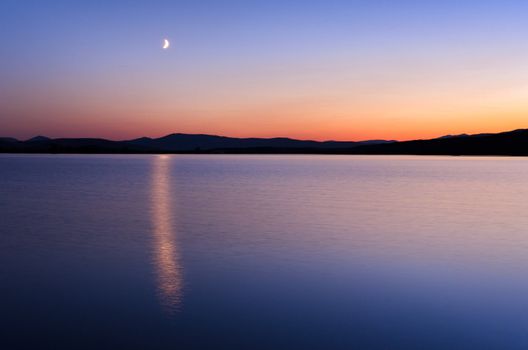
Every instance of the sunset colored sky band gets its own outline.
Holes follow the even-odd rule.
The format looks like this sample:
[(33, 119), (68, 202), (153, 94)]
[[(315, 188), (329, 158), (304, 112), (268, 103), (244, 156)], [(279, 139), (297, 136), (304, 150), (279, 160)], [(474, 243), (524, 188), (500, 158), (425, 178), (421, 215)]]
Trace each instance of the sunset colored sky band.
[[(528, 1), (451, 1), (370, 0), (358, 1), (211, 1), (71, 1), (1, 0), (0, 5), (0, 135), (24, 139), (40, 134), (52, 137), (101, 137), (113, 139), (127, 139), (142, 136), (158, 137), (173, 132), (219, 134), (228, 136), (287, 137), (322, 140), (411, 139), (462, 133), (495, 132), (528, 127)], [(164, 38), (170, 39), (170, 49), (162, 50)]]

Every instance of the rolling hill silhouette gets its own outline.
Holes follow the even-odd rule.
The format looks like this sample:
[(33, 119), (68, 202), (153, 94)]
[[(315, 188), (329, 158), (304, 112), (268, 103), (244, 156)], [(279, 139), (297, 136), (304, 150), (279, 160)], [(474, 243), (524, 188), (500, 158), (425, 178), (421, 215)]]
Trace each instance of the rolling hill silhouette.
[(38, 136), (22, 142), (12, 138), (0, 138), (0, 152), (47, 153), (190, 153), (219, 153), (243, 153), (245, 149), (250, 153), (267, 150), (271, 153), (283, 153), (289, 150), (295, 153), (310, 153), (310, 150), (322, 150), (349, 149), (359, 146), (386, 143), (391, 141), (376, 140), (357, 142), (325, 141), (326, 142), (299, 140), (287, 138), (237, 138), (199, 134), (172, 134), (159, 138), (152, 138), (144, 137), (136, 139), (123, 141), (113, 141), (96, 138), (64, 138), (52, 139), (42, 136)]
[(236, 149), (261, 148), (266, 148), (287, 149), (291, 148), (300, 149), (324, 149), (351, 148), (363, 145), (375, 144), (388, 142), (389, 141), (380, 140), (353, 142), (326, 141), (322, 142), (315, 141), (297, 140), (289, 138), (236, 138), (212, 135), (196, 134), (181, 134), (177, 133), (154, 139), (144, 137), (126, 142), (130, 145), (142, 147), (148, 149), (168, 151), (202, 151)]
[(418, 140), (385, 144), (371, 145), (367, 147), (360, 146), (351, 150), (352, 153), (359, 154), (402, 154), (425, 155), (499, 155), (522, 156), (528, 156), (528, 129), (521, 129), (512, 131), (493, 134), (488, 134), (466, 135), (443, 137), (429, 140)]
[(194, 134), (172, 134), (158, 138), (152, 138), (144, 137), (136, 139), (123, 141), (114, 141), (97, 138), (61, 138), (53, 139), (42, 136), (38, 136), (25, 141), (20, 141), (13, 138), (0, 138), (0, 152), (21, 153), (217, 153), (240, 154), (395, 154), (422, 155), (499, 155), (528, 156), (528, 128), (494, 134), (460, 135), (450, 135), (428, 140), (398, 141), (375, 140), (358, 142), (348, 141), (323, 141), (298, 140), (287, 138), (236, 138), (212, 135)]

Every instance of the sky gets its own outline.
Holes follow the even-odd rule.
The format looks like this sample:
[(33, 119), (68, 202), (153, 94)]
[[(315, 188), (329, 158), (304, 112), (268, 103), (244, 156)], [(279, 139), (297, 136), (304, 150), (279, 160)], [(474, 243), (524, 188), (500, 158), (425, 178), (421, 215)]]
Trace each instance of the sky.
[[(528, 2), (503, 0), (458, 1), (376, 0), (321, 1), (315, 0), (219, 1), (51, 0), (1, 0), (0, 5), (0, 135), (25, 139), (37, 135), (53, 137), (100, 137), (119, 140), (143, 136), (158, 137), (174, 132), (215, 134), (239, 137), (286, 137), (321, 140), (412, 139), (464, 133), (496, 132), (528, 127)], [(172, 43), (168, 50), (161, 49), (165, 37)]]

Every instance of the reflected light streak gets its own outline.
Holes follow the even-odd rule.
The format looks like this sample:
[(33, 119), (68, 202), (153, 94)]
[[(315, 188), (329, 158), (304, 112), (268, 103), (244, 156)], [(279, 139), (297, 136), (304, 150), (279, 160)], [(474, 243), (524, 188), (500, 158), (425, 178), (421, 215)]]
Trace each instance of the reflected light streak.
[(153, 165), (152, 187), (151, 191), (152, 198), (152, 216), (154, 243), (154, 262), (156, 267), (158, 290), (161, 304), (164, 309), (170, 313), (177, 311), (182, 301), (182, 270), (179, 260), (179, 256), (172, 219), (172, 209), (170, 188), (170, 171), (171, 157), (162, 155), (155, 157)]

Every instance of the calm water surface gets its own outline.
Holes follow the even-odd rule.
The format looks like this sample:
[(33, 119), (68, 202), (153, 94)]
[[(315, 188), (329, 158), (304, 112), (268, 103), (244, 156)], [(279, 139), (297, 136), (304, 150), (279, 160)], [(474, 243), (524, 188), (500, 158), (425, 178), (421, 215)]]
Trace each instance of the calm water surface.
[(0, 348), (5, 349), (371, 349), (526, 349), (528, 345), (528, 159), (516, 158), (309, 156), (96, 156), (1, 155), (0, 160)]

